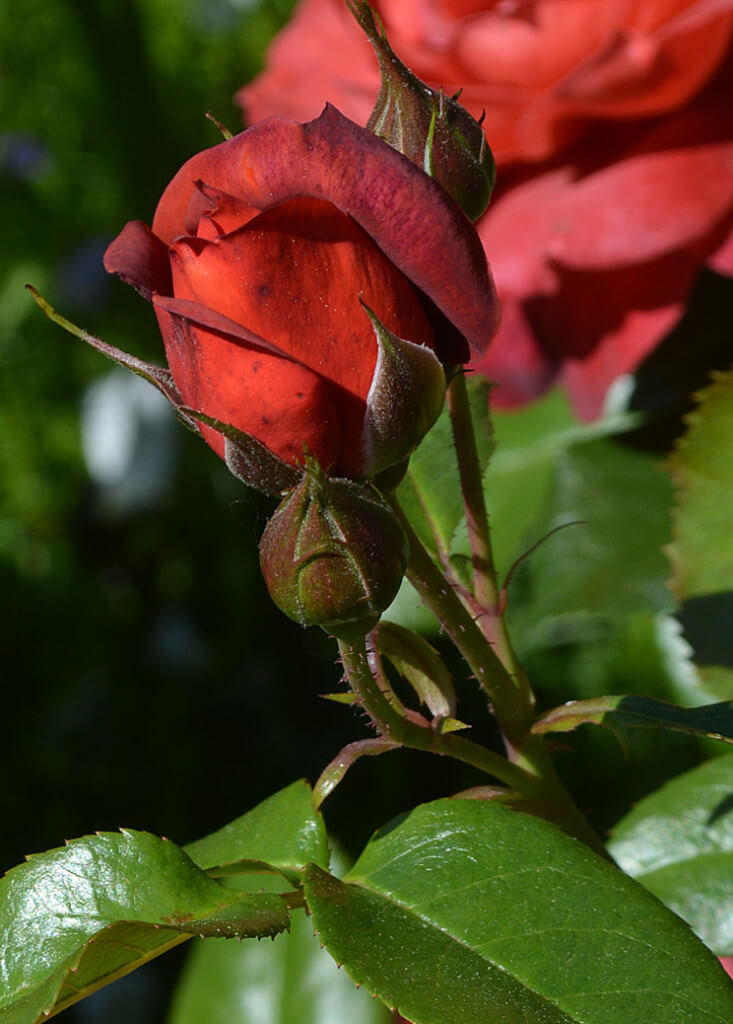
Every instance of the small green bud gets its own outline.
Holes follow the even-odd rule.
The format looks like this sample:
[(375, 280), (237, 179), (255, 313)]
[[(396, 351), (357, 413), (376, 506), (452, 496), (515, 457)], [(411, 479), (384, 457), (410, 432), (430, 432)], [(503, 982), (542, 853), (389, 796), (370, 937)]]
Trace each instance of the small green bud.
[(375, 626), (381, 614), (397, 593), (407, 565), (408, 543), (399, 521), (374, 486), (341, 479), (329, 479), (314, 458), (307, 458), (303, 479), (283, 500), (264, 530), (260, 546), (260, 563), (264, 579), (275, 603), (289, 617), (304, 626), (317, 625), (346, 641), (362, 636)]
[(422, 168), (429, 175), (437, 180), (472, 220), (478, 219), (487, 207), (495, 181), (495, 164), (481, 126), (458, 101), (458, 94), (451, 98), (429, 87), (404, 65), (391, 48), (382, 26), (378, 25), (373, 10), (365, 0), (347, 0), (349, 8), (368, 38), (376, 54), (381, 74), (381, 88), (367, 126), (371, 131)]

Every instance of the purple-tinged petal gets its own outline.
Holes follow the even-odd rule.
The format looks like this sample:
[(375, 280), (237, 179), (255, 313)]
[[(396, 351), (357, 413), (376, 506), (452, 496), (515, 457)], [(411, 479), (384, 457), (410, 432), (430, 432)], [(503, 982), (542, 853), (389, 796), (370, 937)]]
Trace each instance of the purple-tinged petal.
[(116, 274), (124, 281), (132, 286), (148, 301), (152, 301), (152, 293), (172, 294), (171, 278), (166, 245), (141, 221), (131, 221), (126, 224), (122, 231), (106, 250), (104, 258), (105, 269), (110, 273)]
[(164, 192), (153, 221), (153, 232), (169, 244), (180, 234), (196, 181), (205, 181), (210, 187), (236, 195), (249, 205), (267, 209), (299, 195), (324, 199), (351, 216), (371, 237), (378, 247), (416, 287), (425, 293), (466, 338), (476, 354), (485, 350), (496, 330), (499, 318), (498, 302), (482, 246), (468, 219), (438, 184), (400, 154), (367, 131), (343, 117), (335, 108), (328, 106), (317, 120), (304, 124), (273, 118), (189, 160)]

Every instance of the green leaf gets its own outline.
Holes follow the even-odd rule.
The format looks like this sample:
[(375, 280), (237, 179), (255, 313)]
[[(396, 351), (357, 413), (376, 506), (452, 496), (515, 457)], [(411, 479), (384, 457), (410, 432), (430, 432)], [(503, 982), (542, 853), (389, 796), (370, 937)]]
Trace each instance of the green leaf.
[(184, 850), (198, 866), (207, 870), (210, 875), (220, 876), (251, 871), (277, 870), (296, 885), (304, 868), (309, 861), (327, 868), (329, 860), (327, 836), (322, 816), (313, 809), (310, 786), (301, 779), (273, 795), (239, 818), (210, 835), (187, 845)]
[(695, 661), (702, 666), (702, 684), (721, 694), (733, 695), (733, 643), (730, 623), (733, 610), (733, 534), (729, 526), (733, 520), (733, 372), (715, 375), (713, 384), (699, 395), (700, 405), (688, 418), (689, 429), (678, 445), (669, 467), (676, 486), (676, 500), (672, 516), (673, 539), (668, 549), (673, 572), (672, 587), (682, 606), (679, 616), (688, 639), (695, 651)]
[(233, 893), (206, 875), (176, 844), (149, 834), (124, 830), (120, 833), (104, 833), (72, 841), (64, 848), (32, 856), (0, 880), (0, 1024), (35, 1024), (195, 934), (238, 937), (271, 935), (288, 928), (289, 918), (284, 903), (277, 895)]
[(727, 701), (694, 708), (685, 708), (663, 701), (643, 696), (612, 695), (580, 701), (571, 701), (546, 713), (533, 724), (531, 731), (538, 734), (553, 732), (569, 732), (584, 724), (605, 725), (613, 730), (629, 726), (668, 729), (700, 735), (733, 743), (733, 702)]
[(290, 932), (278, 936), (273, 943), (236, 943), (214, 940), (193, 943), (181, 980), (175, 994), (168, 1024), (388, 1024), (392, 1019), (385, 1007), (364, 989), (358, 990), (345, 971), (339, 971), (332, 959), (314, 936), (311, 919), (301, 912), (294, 912)]
[(653, 458), (610, 441), (603, 440), (575, 445), (557, 456), (554, 479), (543, 532), (572, 521), (578, 524), (552, 535), (530, 558), (532, 601), (526, 617), (536, 620), (591, 613), (612, 615), (645, 609), (662, 610), (672, 606), (667, 588), (668, 564), (661, 549), (669, 538), (669, 512), (672, 486)]
[(688, 418), (689, 428), (669, 463), (676, 486), (676, 503), (673, 515), (673, 541), (669, 548), (674, 574), (673, 583), (676, 592), (681, 599), (733, 590), (733, 533), (729, 527), (733, 518), (733, 373), (715, 375), (714, 383), (699, 395), (700, 405)]
[[(546, 526), (542, 518), (542, 511), (547, 502), (562, 454), (574, 446), (608, 436), (628, 427), (630, 422), (629, 417), (617, 417), (592, 424), (578, 424), (562, 392), (555, 391), (519, 411), (506, 412), (491, 410), (497, 447), (486, 467), (484, 478), (485, 497), (490, 518), (495, 561), (501, 575), (505, 574), (515, 559), (554, 525)], [(468, 553), (465, 521), (463, 517), (453, 539), (453, 550)]]
[(443, 800), (422, 806), (377, 834), (343, 882), (313, 866), (306, 874), (306, 895), (319, 936), (338, 963), (342, 961), (351, 975), (416, 1024), (516, 1024), (521, 1021), (549, 1024), (667, 1024), (729, 1022), (733, 1017), (733, 988), (719, 964), (683, 923), (627, 876), (549, 823), (487, 801)]
[[(397, 492), (401, 505), (420, 538), (430, 551), (436, 552), (438, 544), (443, 551), (448, 552), (454, 532), (464, 514), (459, 475), (448, 410), (445, 406), (441, 416), (411, 457), (407, 473)], [(488, 398), (490, 386), (484, 379), (476, 377), (468, 381), (469, 401), (475, 425), (479, 459), (482, 469), (486, 466), (493, 450), (493, 436), (488, 415)]]
[(620, 866), (688, 922), (705, 943), (719, 955), (733, 955), (733, 753), (709, 761), (677, 777), (643, 800), (614, 828), (609, 850)]

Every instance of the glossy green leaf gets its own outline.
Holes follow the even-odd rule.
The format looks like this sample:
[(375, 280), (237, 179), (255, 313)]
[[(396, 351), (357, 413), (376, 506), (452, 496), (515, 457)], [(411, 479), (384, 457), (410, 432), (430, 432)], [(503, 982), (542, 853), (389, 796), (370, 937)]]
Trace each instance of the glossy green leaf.
[(343, 882), (313, 866), (306, 874), (306, 893), (319, 936), (336, 960), (343, 963), (353, 977), (417, 1024), (517, 1024), (524, 1021), (534, 1024), (724, 1024), (733, 1018), (733, 987), (715, 959), (684, 924), (628, 876), (546, 822), (487, 801), (443, 800), (420, 807), (376, 835)]
[(176, 844), (149, 834), (124, 830), (120, 833), (103, 833), (72, 841), (64, 848), (32, 856), (0, 880), (0, 1024), (35, 1024), (193, 935), (245, 937), (273, 935), (289, 927), (287, 908), (278, 895), (234, 893), (207, 876)]
[(643, 800), (614, 828), (609, 850), (620, 866), (688, 922), (701, 938), (719, 955), (733, 955), (733, 753), (709, 761), (677, 777)]
[(209, 836), (188, 844), (184, 849), (195, 863), (212, 875), (219, 876), (244, 872), (276, 869), (296, 884), (305, 865), (311, 861), (324, 867), (328, 867), (328, 843), (322, 816), (313, 809), (310, 786), (301, 779), (265, 800), (248, 812)]
[(571, 701), (546, 713), (532, 725), (532, 732), (539, 734), (554, 732), (569, 732), (585, 724), (604, 725), (612, 729), (632, 727), (662, 728), (705, 736), (733, 743), (733, 702), (727, 701), (694, 708), (685, 708), (663, 701), (644, 696), (624, 695), (614, 695), (579, 701)]
[(312, 921), (302, 912), (293, 912), (291, 932), (277, 937), (273, 943), (236, 943), (214, 940), (194, 943), (174, 998), (167, 1024), (388, 1024), (393, 1019), (381, 1002), (372, 998), (365, 989), (358, 989), (345, 971), (340, 971), (314, 935)]
[[(441, 416), (411, 457), (407, 473), (398, 490), (399, 500), (408, 518), (423, 542), (432, 551), (436, 551), (436, 541), (445, 552), (449, 551), (453, 534), (463, 515), (463, 507), (458, 470), (448, 409), (444, 407)], [(493, 437), (488, 412), (489, 384), (482, 378), (472, 378), (468, 383), (469, 400), (475, 426), (479, 460), (482, 469), (487, 465), (493, 450)]]
[(733, 532), (730, 527), (733, 517), (733, 373), (715, 375), (714, 383), (699, 395), (700, 405), (688, 418), (689, 429), (678, 445), (669, 466), (676, 486), (676, 499), (672, 516), (673, 538), (668, 550), (673, 572), (672, 586), (682, 605), (679, 615), (687, 638), (693, 647), (697, 664), (701, 666), (701, 686), (725, 696), (733, 696), (733, 631), (729, 628), (733, 611)]

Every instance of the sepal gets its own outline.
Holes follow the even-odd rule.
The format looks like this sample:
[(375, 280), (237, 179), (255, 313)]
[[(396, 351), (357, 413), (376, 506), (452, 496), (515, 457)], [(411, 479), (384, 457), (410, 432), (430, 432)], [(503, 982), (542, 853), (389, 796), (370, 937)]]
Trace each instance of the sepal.
[(227, 423), (188, 407), (182, 407), (186, 415), (202, 423), (224, 436), (224, 460), (231, 473), (244, 483), (264, 493), (274, 496), (279, 496), (296, 486), (302, 475), (299, 471), (282, 460), (256, 438)]
[(170, 370), (144, 361), (97, 338), (64, 317), (31, 285), (27, 284), (26, 289), (47, 318), (124, 368), (134, 373), (154, 386), (173, 405), (180, 420), (195, 433), (200, 433), (197, 424), (185, 411), (181, 397), (175, 385)]
[(380, 651), (409, 683), (423, 704), (427, 706), (433, 717), (442, 721), (440, 732), (449, 732), (464, 728), (464, 724), (456, 721), (456, 697), (451, 675), (435, 649), (419, 634), (391, 621), (382, 621), (377, 630), (377, 642)]
[(362, 307), (372, 322), (378, 345), (378, 356), (370, 389), (368, 394), (363, 433), (365, 476), (372, 477), (404, 461), (417, 446), (438, 418), (445, 400), (446, 378), (440, 362), (430, 348), (398, 337), (386, 328), (371, 309), (361, 302)]

